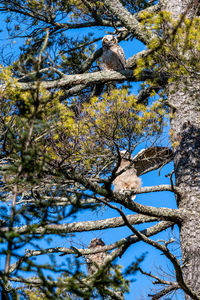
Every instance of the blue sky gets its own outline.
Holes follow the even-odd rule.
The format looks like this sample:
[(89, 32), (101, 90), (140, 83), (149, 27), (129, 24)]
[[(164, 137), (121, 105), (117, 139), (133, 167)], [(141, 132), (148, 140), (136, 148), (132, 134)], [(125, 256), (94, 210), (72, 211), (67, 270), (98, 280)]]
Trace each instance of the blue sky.
[[(140, 257), (144, 252), (148, 252), (142, 266), (146, 272), (151, 272), (156, 274), (160, 265), (167, 271), (170, 266), (170, 262), (157, 250), (150, 246), (146, 245), (142, 242), (141, 242), (129, 248), (122, 258), (116, 261), (121, 265), (126, 266), (133, 260)], [(87, 233), (83, 233), (76, 235), (73, 245), (87, 247), (91, 239), (95, 237), (101, 237), (107, 245), (108, 244), (112, 243), (123, 237), (130, 235), (131, 233), (128, 228), (119, 228), (115, 229), (111, 229), (106, 231), (99, 231)], [(140, 203), (157, 207), (165, 207), (176, 208), (176, 202), (172, 193), (168, 192), (157, 193), (153, 193), (141, 195), (137, 195), (135, 201)], [(126, 300), (140, 300), (151, 299), (147, 296), (150, 287), (152, 287), (151, 281), (144, 276), (137, 273), (136, 280), (131, 286), (130, 294), (125, 297)], [(142, 185), (147, 186), (163, 184), (170, 184), (169, 178), (165, 177), (173, 168), (172, 162), (161, 170), (160, 177), (157, 170), (149, 173), (142, 176)], [(4, 53), (8, 56), (10, 52), (14, 52), (17, 57), (18, 54), (18, 49), (22, 42), (20, 39), (16, 38), (12, 41), (7, 40), (6, 32), (4, 29), (4, 24), (5, 16), (0, 15), (1, 28), (4, 30), (0, 35), (0, 45), (7, 44), (6, 48), (4, 49)], [(97, 213), (87, 211), (88, 213), (83, 212), (79, 214), (77, 219), (73, 221), (95, 220), (109, 218), (120, 215), (116, 212), (106, 208), (101, 210)], [(134, 39), (132, 42), (128, 42), (124, 41), (120, 43), (125, 52), (126, 58), (130, 57), (134, 54), (144, 49), (144, 45)], [(68, 236), (66, 239), (55, 237), (48, 247), (59, 246), (70, 246), (71, 239)], [(155, 240), (160, 239), (169, 239), (169, 237), (176, 235), (178, 238), (178, 230), (176, 226), (173, 231), (170, 229), (154, 237)], [(93, 29), (95, 34), (102, 35), (102, 36), (107, 33), (102, 27), (102, 30)], [(83, 30), (74, 30), (72, 34), (83, 35)], [(165, 145), (168, 143), (168, 134), (163, 135)], [(133, 92), (136, 93), (138, 89), (138, 83), (133, 86)], [(146, 228), (147, 224), (136, 227), (140, 229)], [(37, 261), (44, 261), (45, 259), (42, 255)], [(129, 215), (131, 212), (126, 209), (122, 210)], [(59, 260), (65, 261), (66, 257), (59, 257)], [(177, 298), (179, 300), (183, 299), (180, 294)], [(4, 264), (3, 259), (0, 264)], [(99, 47), (100, 43), (96, 46)]]

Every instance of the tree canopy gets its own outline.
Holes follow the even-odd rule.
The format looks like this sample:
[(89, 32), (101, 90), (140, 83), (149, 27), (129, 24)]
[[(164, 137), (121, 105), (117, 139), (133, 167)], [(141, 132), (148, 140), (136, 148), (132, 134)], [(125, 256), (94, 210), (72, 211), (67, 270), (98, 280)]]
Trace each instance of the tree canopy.
[[(196, 1), (178, 0), (163, 1), (75, 0), (2, 0), (0, 4), (1, 19), (4, 23), (3, 34), (7, 33), (7, 40), (2, 41), (0, 60), (0, 104), (1, 108), (0, 121), (1, 152), (0, 189), (1, 200), (0, 227), (1, 254), (3, 265), (0, 271), (0, 287), (3, 299), (74, 299), (128, 299), (132, 282), (138, 272), (152, 279), (158, 287), (151, 290), (144, 289), (143, 298), (159, 299), (178, 296), (187, 299), (200, 299), (199, 256), (200, 238), (198, 226), (199, 208), (199, 110), (200, 30), (199, 5)], [(123, 42), (131, 56), (126, 61), (126, 70), (101, 71), (101, 39), (106, 34), (115, 34), (119, 43)], [(166, 269), (154, 273), (147, 268), (141, 268), (146, 258), (146, 250), (142, 251), (140, 257), (134, 258), (134, 248), (138, 242), (149, 245), (164, 255), (172, 270), (169, 276)], [(113, 191), (113, 180), (130, 169), (134, 169), (138, 177), (147, 173), (155, 178), (153, 185), (143, 186), (137, 190)], [(84, 240), (88, 232), (92, 232), (94, 238), (102, 238), (105, 231), (111, 235), (112, 229), (115, 234), (115, 240), (95, 248), (90, 247)], [(148, 204), (149, 193), (154, 196), (156, 192), (171, 192), (174, 196), (173, 207), (156, 203)], [(173, 227), (181, 232), (178, 249), (173, 237)], [(156, 234), (170, 229), (171, 236), (161, 235), (166, 240), (158, 240)], [(92, 261), (95, 267), (91, 275), (86, 269), (86, 265)], [(119, 171), (123, 158), (129, 162), (128, 166)], [(128, 257), (128, 264), (122, 267), (119, 260)], [(159, 184), (157, 174), (161, 172), (162, 181), (169, 184)], [(101, 264), (94, 260), (104, 253)], [(117, 237), (116, 233), (121, 227), (125, 229)], [(136, 50), (142, 45), (143, 51)]]

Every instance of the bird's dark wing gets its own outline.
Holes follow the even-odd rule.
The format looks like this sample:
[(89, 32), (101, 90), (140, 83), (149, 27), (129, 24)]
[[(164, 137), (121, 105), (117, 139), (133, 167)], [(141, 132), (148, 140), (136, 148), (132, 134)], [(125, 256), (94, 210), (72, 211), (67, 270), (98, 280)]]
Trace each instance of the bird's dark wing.
[(161, 147), (155, 146), (157, 147), (150, 147), (146, 149), (142, 149), (138, 154), (134, 156), (132, 160), (134, 163), (134, 167), (137, 171), (137, 175), (139, 176), (151, 171), (157, 169), (163, 165), (171, 161), (173, 157), (173, 153), (171, 149), (167, 147)]

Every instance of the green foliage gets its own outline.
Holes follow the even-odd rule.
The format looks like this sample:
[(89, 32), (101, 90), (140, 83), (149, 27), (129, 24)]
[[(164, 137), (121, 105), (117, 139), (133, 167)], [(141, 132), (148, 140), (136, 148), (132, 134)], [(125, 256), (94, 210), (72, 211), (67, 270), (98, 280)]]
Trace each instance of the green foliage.
[(163, 11), (157, 14), (141, 13), (140, 16), (143, 19), (142, 24), (151, 30), (155, 34), (155, 38), (152, 39), (148, 46), (152, 53), (147, 58), (138, 60), (138, 66), (134, 73), (137, 75), (144, 69), (149, 68), (159, 72), (163, 71), (167, 71), (171, 81), (182, 78), (191, 76), (195, 76), (195, 73), (199, 72), (200, 66), (200, 31), (199, 33), (200, 20), (198, 16), (191, 19), (181, 17), (177, 20), (174, 20), (169, 12)]
[[(37, 198), (37, 193), (33, 194), (32, 190), (46, 182), (52, 185), (53, 194), (61, 195), (62, 188), (55, 189), (56, 183), (65, 179), (65, 174), (81, 174), (94, 178), (98, 176), (104, 177), (109, 175), (114, 156), (118, 149), (127, 148), (127, 143), (132, 151), (142, 142), (145, 136), (154, 139), (161, 135), (165, 114), (162, 103), (158, 101), (148, 106), (138, 103), (135, 96), (131, 95), (127, 89), (115, 90), (103, 94), (101, 98), (92, 98), (89, 103), (83, 103), (78, 116), (72, 109), (77, 100), (73, 98), (70, 105), (60, 100), (64, 94), (60, 91), (52, 92), (44, 89), (40, 83), (35, 91), (21, 91), (14, 78), (12, 69), (2, 69), (1, 80), (4, 84), (1, 96), (2, 115), (1, 120), (2, 126), (6, 133), (1, 137), (4, 141), (4, 154), (7, 158), (1, 171), (3, 184), (6, 189), (13, 190), (13, 186), (17, 186), (18, 195), (26, 193), (28, 199), (33, 196)], [(34, 300), (41, 298), (58, 297), (65, 300), (68, 294), (82, 297), (87, 287), (88, 298), (95, 299), (100, 295), (109, 295), (104, 286), (116, 292), (127, 292), (129, 284), (121, 272), (119, 266), (114, 266), (109, 276), (105, 274), (93, 282), (93, 286), (88, 288), (86, 276), (78, 271), (65, 277), (66, 288), (47, 287), (45, 280), (42, 289), (27, 289), (26, 293), (28, 298)], [(30, 241), (37, 235), (37, 241), (45, 237), (45, 231), (38, 236), (35, 231), (42, 225), (54, 219), (47, 209), (48, 205), (41, 205), (40, 201), (34, 203), (20, 208), (15, 213), (15, 223), (24, 217), (29, 225), (29, 237), (19, 235), (12, 231), (4, 235), (4, 240), (12, 240), (17, 245)], [(77, 194), (77, 202), (82, 197), (80, 192), (87, 190), (79, 184), (70, 182), (65, 184), (69, 191), (64, 193), (70, 198), (72, 193)], [(34, 270), (34, 263), (28, 261), (21, 269), (27, 271)], [(61, 214), (57, 213), (56, 222), (66, 216), (64, 208)], [(50, 265), (42, 265), (39, 267), (52, 270)], [(59, 280), (64, 281), (61, 277), (55, 285), (59, 287)], [(33, 222), (34, 219), (40, 220), (38, 224)], [(72, 213), (77, 213), (78, 206)], [(80, 291), (80, 283), (84, 284)], [(52, 189), (48, 187), (49, 195)]]
[[(135, 96), (129, 94), (128, 90), (124, 89), (111, 91), (102, 95), (101, 99), (95, 97), (91, 99), (89, 103), (83, 104), (81, 112), (78, 118), (71, 108), (76, 104), (76, 99), (72, 100), (71, 107), (64, 103), (59, 102), (63, 94), (60, 90), (53, 93), (44, 89), (40, 84), (35, 91), (21, 91), (18, 86), (14, 78), (10, 69), (3, 69), (1, 76), (1, 80), (6, 84), (1, 99), (1, 105), (3, 113), (2, 120), (3, 127), (7, 129), (6, 138), (4, 140), (4, 151), (9, 154), (12, 162), (7, 162), (4, 166), (3, 173), (7, 175), (6, 184), (11, 184), (18, 183), (21, 187), (28, 183), (32, 185), (37, 184), (49, 167), (50, 162), (58, 167), (62, 161), (64, 165), (83, 172), (88, 172), (93, 175), (99, 172), (99, 168), (106, 163), (105, 157), (112, 155), (119, 148), (125, 149), (128, 143), (131, 152), (143, 141), (145, 136), (153, 139), (162, 133), (166, 113), (161, 102), (156, 100), (151, 106), (146, 106), (137, 102)], [(109, 169), (104, 169), (104, 173)]]
[[(1, 235), (1, 244), (9, 242), (11, 250), (5, 247), (1, 253), (8, 256), (11, 252), (13, 261), (20, 262), (15, 271), (17, 275), (38, 274), (34, 279), (40, 279), (42, 283), (32, 288), (27, 285), (25, 289), (26, 297), (31, 300), (48, 299), (77, 299), (81, 298), (96, 299), (100, 298), (113, 299), (107, 289), (122, 294), (129, 291), (129, 281), (125, 276), (135, 274), (143, 257), (134, 262), (124, 273), (119, 265), (112, 266), (110, 272), (102, 272), (94, 278), (89, 278), (77, 268), (67, 266), (67, 262), (59, 264), (56, 256), (49, 257), (52, 264), (38, 261), (29, 254), (29, 249), (24, 251), (24, 247), (44, 251), (47, 246), (54, 247), (61, 246), (57, 242), (57, 236), (71, 242), (73, 235), (58, 230), (56, 226), (69, 222), (83, 210), (100, 208), (100, 203), (82, 203), (95, 196), (85, 180), (90, 180), (97, 184), (106, 182), (113, 170), (119, 151), (125, 149), (131, 153), (140, 145), (153, 145), (162, 134), (167, 114), (162, 102), (158, 100), (152, 104), (146, 105), (138, 102), (136, 96), (132, 95), (128, 89), (114, 89), (98, 97), (89, 97), (93, 86), (87, 86), (77, 95), (67, 98), (65, 92), (57, 87), (46, 90), (40, 81), (49, 81), (53, 79), (65, 79), (67, 74), (73, 74), (96, 70), (100, 51), (94, 54), (96, 47), (95, 42), (99, 41), (105, 32), (101, 32), (97, 38), (92, 32), (75, 35), (75, 28), (99, 24), (117, 25), (117, 20), (105, 7), (102, 1), (62, 0), (26, 0), (3, 1), (0, 7), (8, 12), (6, 21), (9, 36), (25, 36), (19, 57), (7, 68), (1, 67), (0, 79), (2, 86), (0, 98), (1, 114), (0, 118), (1, 158), (0, 184), (2, 201), (1, 214), (3, 226), (9, 226), (9, 231)], [(159, 58), (172, 55), (168, 45), (172, 43), (174, 51), (178, 48), (179, 39), (175, 35), (164, 44), (161, 34), (168, 35), (167, 29), (162, 28), (163, 19), (171, 22), (170, 16), (164, 13), (159, 15), (141, 15), (144, 25), (160, 36), (149, 45), (153, 53), (145, 60), (138, 61), (138, 68), (134, 74), (138, 75), (146, 67), (156, 70), (177, 70), (177, 58), (164, 67)], [(120, 1), (133, 13), (149, 6), (146, 0), (136, 1)], [(198, 34), (196, 29), (187, 39), (193, 47)], [(27, 225), (27, 231), (23, 234), (16, 233), (13, 227)], [(52, 283), (50, 275), (45, 278), (43, 271), (58, 274), (57, 281)], [(21, 90), (19, 82), (30, 84), (35, 89)], [(17, 205), (12, 204), (12, 192), (17, 189)], [(48, 233), (47, 225), (53, 226), (51, 238), (46, 238)], [(43, 49), (45, 33), (48, 27), (49, 37)], [(63, 196), (65, 203), (55, 202)], [(185, 47), (182, 55), (185, 59), (185, 53), (190, 50)], [(75, 179), (77, 175), (83, 178), (82, 182)], [(83, 64), (88, 64), (88, 68), (82, 69)], [(127, 35), (127, 39), (133, 37), (132, 33)], [(199, 61), (192, 59), (197, 66)], [(151, 97), (156, 96), (152, 91)]]
[(64, 155), (69, 156), (65, 160), (70, 164), (76, 161), (76, 166), (81, 168), (82, 172), (84, 171), (96, 172), (99, 165), (104, 164), (105, 157), (111, 155), (115, 148), (126, 148), (127, 143), (132, 151), (143, 139), (144, 136), (153, 137), (161, 134), (166, 114), (161, 102), (157, 101), (148, 107), (142, 104), (139, 104), (134, 96), (128, 94), (128, 90), (122, 90), (114, 90), (108, 94), (104, 94), (101, 99), (95, 98), (91, 99), (89, 103), (84, 104), (79, 119), (74, 115), (70, 109), (63, 104), (53, 102), (53, 106), (56, 111), (57, 121), (55, 129), (52, 133), (52, 137), (51, 142), (47, 150), (48, 155), (53, 159), (58, 161), (62, 159)]
[(124, 279), (121, 269), (120, 265), (114, 265), (111, 272), (108, 274), (101, 274), (101, 278), (96, 278), (96, 281), (88, 283), (88, 279), (81, 272), (77, 272), (71, 276), (65, 275), (59, 278), (58, 277), (57, 285), (58, 287), (52, 290), (48, 289), (44, 287), (36, 287), (30, 289), (28, 285), (25, 289), (25, 293), (28, 297), (29, 300), (38, 300), (42, 298), (44, 300), (57, 298), (57, 300), (78, 299), (88, 298), (91, 299), (100, 299), (99, 295), (103, 296), (107, 295), (107, 299), (112, 299), (107, 290), (109, 288), (117, 293), (124, 293), (129, 291), (129, 281)]
[[(42, 122), (42, 116), (45, 104), (48, 99), (43, 94), (43, 100), (40, 101), (41, 96), (36, 93), (28, 92), (23, 92), (13, 83), (14, 79), (10, 84), (10, 77), (8, 80), (4, 79), (6, 86), (2, 94), (1, 101), (1, 105), (3, 113), (1, 117), (1, 123), (5, 133), (7, 134), (3, 136), (4, 142), (4, 153), (9, 154), (9, 159), (4, 166), (3, 171), (7, 177), (6, 181), (10, 184), (16, 182), (20, 179), (21, 184), (32, 183), (36, 183), (38, 178), (40, 177), (40, 172), (42, 171), (44, 162), (46, 158), (41, 151), (41, 143), (38, 137), (47, 127)], [(36, 143), (35, 139), (38, 138), (38, 142)]]

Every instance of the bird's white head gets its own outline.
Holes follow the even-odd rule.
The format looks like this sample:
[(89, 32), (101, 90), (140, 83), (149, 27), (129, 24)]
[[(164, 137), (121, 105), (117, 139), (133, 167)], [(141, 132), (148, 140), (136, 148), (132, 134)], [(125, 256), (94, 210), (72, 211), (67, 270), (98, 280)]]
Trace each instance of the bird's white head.
[(102, 40), (102, 46), (108, 48), (112, 47), (112, 46), (117, 44), (117, 38), (115, 36), (111, 35), (105, 35)]
[(121, 151), (120, 152), (121, 158), (124, 159), (129, 160), (130, 158), (130, 153), (128, 151), (124, 150), (123, 150)]

